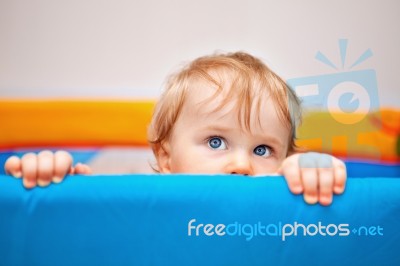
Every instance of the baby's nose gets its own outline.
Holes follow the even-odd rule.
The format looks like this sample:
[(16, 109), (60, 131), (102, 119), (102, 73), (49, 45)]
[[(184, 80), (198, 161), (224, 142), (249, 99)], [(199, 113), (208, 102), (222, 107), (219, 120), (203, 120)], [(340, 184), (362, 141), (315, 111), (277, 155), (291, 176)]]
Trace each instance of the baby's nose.
[(253, 175), (253, 169), (251, 161), (251, 159), (248, 154), (237, 152), (239, 153), (232, 154), (232, 155), (226, 168), (226, 169), (225, 173), (230, 174)]

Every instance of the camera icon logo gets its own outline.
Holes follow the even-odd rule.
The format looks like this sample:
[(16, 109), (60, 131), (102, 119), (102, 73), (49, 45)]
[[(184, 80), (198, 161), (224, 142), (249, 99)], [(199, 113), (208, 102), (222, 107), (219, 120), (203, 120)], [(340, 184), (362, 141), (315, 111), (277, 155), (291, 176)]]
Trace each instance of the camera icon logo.
[[(361, 122), (370, 112), (378, 110), (379, 106), (378, 88), (375, 70), (371, 69), (366, 70), (352, 71), (291, 79), (287, 81), (288, 84), (302, 101), (303, 108), (308, 109), (316, 109), (328, 111), (334, 120), (342, 124), (351, 125)], [(347, 40), (339, 40), (339, 44), (342, 61), (342, 65), (344, 68), (347, 46)], [(373, 54), (369, 48), (350, 67), (350, 69), (368, 59)], [(338, 69), (329, 59), (320, 52), (317, 52), (316, 59), (333, 68)]]
[(342, 66), (341, 70), (334, 64), (321, 52), (317, 52), (315, 59), (336, 70), (332, 73), (314, 76), (295, 78), (287, 80), (287, 84), (296, 94), (300, 98), (305, 115), (303, 126), (298, 129), (299, 140), (311, 149), (329, 152), (341, 156), (346, 156), (348, 151), (355, 152), (359, 155), (370, 154), (379, 154), (379, 148), (368, 144), (364, 141), (366, 134), (378, 131), (377, 125), (372, 123), (372, 117), (376, 120), (380, 120), (378, 88), (377, 83), (376, 73), (374, 69), (352, 70), (352, 68), (360, 64), (372, 56), (372, 51), (368, 49), (351, 65), (345, 69), (346, 54), (347, 48), (347, 40), (342, 38), (339, 42), (340, 53)]
[(352, 125), (358, 123), (364, 119), (369, 112), (378, 109), (379, 105), (376, 75), (375, 70), (369, 69), (368, 70), (354, 71), (323, 75), (299, 78), (288, 80), (289, 86), (294, 90), (296, 94), (302, 101), (303, 108), (309, 109), (327, 110), (334, 120), (342, 124)]

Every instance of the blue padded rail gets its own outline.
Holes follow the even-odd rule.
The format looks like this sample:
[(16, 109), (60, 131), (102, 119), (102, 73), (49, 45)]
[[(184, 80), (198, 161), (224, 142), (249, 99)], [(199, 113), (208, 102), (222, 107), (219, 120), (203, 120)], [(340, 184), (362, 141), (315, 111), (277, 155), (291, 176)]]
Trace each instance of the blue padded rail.
[[(265, 177), (255, 178), (240, 176), (137, 175), (116, 176), (70, 176), (63, 183), (46, 188), (24, 189), (19, 180), (6, 176), (0, 176), (0, 265), (217, 265), (400, 265), (400, 178), (349, 178), (345, 195), (335, 196), (333, 205), (327, 207), (306, 205), (301, 197), (290, 194), (282, 177)], [(297, 225), (297, 237), (293, 234)], [(205, 227), (199, 224), (212, 224)]]

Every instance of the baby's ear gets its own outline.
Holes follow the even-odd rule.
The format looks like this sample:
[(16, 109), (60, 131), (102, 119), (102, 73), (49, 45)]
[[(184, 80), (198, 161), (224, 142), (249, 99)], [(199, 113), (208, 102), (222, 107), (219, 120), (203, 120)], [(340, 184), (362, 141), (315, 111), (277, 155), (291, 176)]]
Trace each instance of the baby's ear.
[(159, 172), (162, 173), (171, 173), (170, 162), (170, 146), (168, 142), (164, 142), (163, 144), (158, 144), (158, 148), (157, 146), (156, 149), (155, 155), (157, 160), (158, 168)]

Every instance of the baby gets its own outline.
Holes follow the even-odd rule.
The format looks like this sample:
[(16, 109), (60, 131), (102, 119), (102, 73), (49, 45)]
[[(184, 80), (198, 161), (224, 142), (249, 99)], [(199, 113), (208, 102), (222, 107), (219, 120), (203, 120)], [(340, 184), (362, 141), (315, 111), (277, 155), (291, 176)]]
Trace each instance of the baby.
[[(319, 203), (323, 205), (331, 204), (334, 193), (339, 194), (344, 191), (346, 180), (346, 169), (343, 162), (329, 155), (313, 153), (298, 153), (295, 144), (295, 130), (300, 121), (301, 111), (299, 100), (285, 82), (258, 59), (246, 53), (240, 52), (229, 54), (218, 54), (199, 58), (190, 63), (179, 72), (169, 78), (165, 90), (157, 104), (149, 127), (148, 138), (156, 159), (155, 170), (160, 173), (186, 173), (258, 175), (275, 174), (284, 175), (291, 192), (295, 194), (303, 193), (305, 201), (310, 204)], [(90, 174), (91, 170), (87, 165), (79, 164), (72, 166), (72, 158), (66, 151), (43, 151), (37, 154), (27, 153), (20, 159), (14, 156), (7, 160), (5, 166), (6, 172), (16, 177), (23, 177), (23, 183), (26, 188), (49, 185), (51, 182), (60, 183), (66, 174)]]

